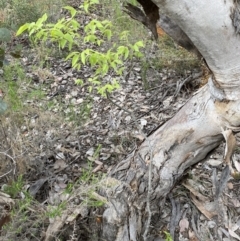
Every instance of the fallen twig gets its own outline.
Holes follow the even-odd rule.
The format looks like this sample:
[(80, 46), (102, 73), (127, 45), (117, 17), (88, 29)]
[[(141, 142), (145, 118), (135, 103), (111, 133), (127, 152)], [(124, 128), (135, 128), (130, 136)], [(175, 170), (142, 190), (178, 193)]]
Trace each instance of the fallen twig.
[[(12, 160), (14, 166), (13, 171), (13, 175), (15, 175), (16, 171), (16, 162), (13, 157), (8, 154), (5, 152), (0, 152), (0, 154), (2, 154), (8, 157)], [(0, 176), (0, 178), (7, 175), (8, 174), (13, 170), (10, 171), (2, 176)]]

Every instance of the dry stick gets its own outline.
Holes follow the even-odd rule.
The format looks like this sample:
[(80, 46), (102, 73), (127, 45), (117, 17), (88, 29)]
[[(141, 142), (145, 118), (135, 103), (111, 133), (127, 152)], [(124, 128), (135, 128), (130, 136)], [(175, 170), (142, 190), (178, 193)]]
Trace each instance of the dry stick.
[(195, 219), (196, 211), (195, 207), (192, 205), (192, 215), (191, 220), (192, 228), (195, 234), (195, 236), (199, 239), (197, 240), (201, 240), (201, 238), (198, 232), (194, 219)]
[[(12, 161), (14, 165), (13, 173), (15, 176), (16, 166), (16, 162), (13, 157), (12, 157), (8, 154), (4, 152), (0, 152), (0, 154), (2, 154), (10, 158)], [(8, 174), (3, 174), (5, 175), (9, 174), (7, 173)]]
[(0, 178), (4, 178), (3, 177), (8, 175), (8, 174), (12, 172), (12, 168), (11, 170), (4, 174), (0, 176)]
[[(162, 97), (158, 102), (159, 103), (154, 106), (147, 112), (138, 117), (139, 120), (141, 118), (148, 114), (153, 110), (159, 105), (160, 105), (160, 104), (164, 99), (168, 93), (170, 89), (169, 87), (165, 93), (164, 93)], [(129, 123), (131, 124), (135, 122), (136, 121), (132, 121), (132, 122)]]
[[(199, 73), (198, 74), (198, 75), (194, 77), (190, 75), (190, 76), (185, 79), (180, 85), (177, 84), (177, 88), (175, 92), (174, 97), (176, 97), (179, 93), (184, 84), (186, 84), (188, 82), (198, 78), (203, 74)], [(165, 98), (172, 87), (176, 85), (176, 84), (170, 84), (172, 85), (168, 85), (168, 89), (166, 90), (161, 98), (158, 102), (158, 104), (157, 104), (149, 111), (145, 113), (138, 118), (140, 118), (148, 114), (152, 110), (156, 108), (162, 101), (163, 103), (164, 98)], [(189, 77), (193, 77), (191, 78), (189, 80)], [(159, 87), (157, 88), (159, 88), (163, 87), (161, 86)], [(131, 121), (130, 124), (132, 123)]]
[[(153, 151), (153, 147), (152, 147), (148, 137), (147, 136), (141, 129), (142, 128), (139, 128), (139, 132), (143, 135), (148, 144), (148, 145), (150, 152), (150, 156), (149, 173), (148, 182), (148, 186), (147, 201), (146, 199), (147, 205), (147, 210), (149, 215), (148, 216), (146, 229), (145, 230), (143, 236), (144, 241), (148, 240), (147, 239), (147, 235), (149, 231), (150, 224), (152, 215), (152, 212), (150, 206), (150, 199), (152, 192), (152, 169)], [(108, 91), (107, 93), (106, 91), (106, 95), (109, 101), (116, 106), (121, 109), (125, 111), (129, 114), (130, 114), (133, 120), (133, 122), (137, 123), (137, 120), (134, 114), (131, 112), (122, 107), (110, 99)]]
[(132, 112), (129, 111), (123, 107), (122, 107), (118, 104), (112, 100), (111, 99), (109, 96), (109, 94), (106, 90), (106, 95), (108, 100), (113, 104), (124, 111), (131, 115), (131, 116), (134, 120), (135, 123), (136, 119)]
[(152, 167), (153, 153), (153, 149), (150, 142), (148, 137), (145, 134), (145, 140), (147, 141), (149, 149), (150, 149), (150, 157), (149, 172), (148, 185), (147, 202), (147, 210), (149, 215), (148, 216), (147, 225), (144, 233), (143, 236), (144, 241), (148, 240), (147, 239), (147, 235), (149, 230), (151, 219), (152, 213), (150, 207), (150, 198), (152, 191), (152, 181), (151, 183), (152, 177)]
[(131, 63), (130, 68), (125, 77), (125, 81), (127, 81), (128, 77), (129, 79), (130, 74), (134, 67), (134, 63), (132, 60)]
[(179, 84), (179, 81), (177, 84), (177, 88), (175, 92), (174, 97), (176, 97), (179, 93), (183, 86), (187, 83), (191, 81), (201, 77), (202, 75), (201, 71), (199, 74), (198, 72), (196, 76), (193, 76), (192, 74), (183, 80), (184, 81)]

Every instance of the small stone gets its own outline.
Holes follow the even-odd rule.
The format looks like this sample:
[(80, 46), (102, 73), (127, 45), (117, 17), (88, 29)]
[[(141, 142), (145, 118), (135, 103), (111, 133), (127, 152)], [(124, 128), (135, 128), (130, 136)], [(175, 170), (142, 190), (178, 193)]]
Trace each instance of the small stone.
[(233, 184), (234, 183), (231, 182), (227, 183), (227, 187), (231, 190), (234, 188), (233, 185)]
[(213, 228), (217, 225), (216, 224), (214, 221), (208, 221), (208, 227), (212, 229)]
[(74, 98), (75, 97), (78, 95), (78, 91), (74, 90), (76, 91), (72, 91), (71, 94)]
[(141, 68), (140, 67), (136, 67), (133, 69), (137, 72), (140, 72)]

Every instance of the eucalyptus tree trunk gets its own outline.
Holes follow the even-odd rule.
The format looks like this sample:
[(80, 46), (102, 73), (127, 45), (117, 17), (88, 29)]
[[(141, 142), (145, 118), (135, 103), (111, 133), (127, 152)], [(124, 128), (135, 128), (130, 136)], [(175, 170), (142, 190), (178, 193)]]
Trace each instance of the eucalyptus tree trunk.
[(167, 195), (182, 176), (187, 168), (200, 161), (223, 140), (222, 130), (230, 129), (238, 132), (240, 125), (240, 6), (239, 0), (203, 0), (199, 1), (185, 0), (153, 0), (160, 12), (160, 16), (166, 16), (183, 31), (203, 57), (212, 73), (207, 85), (201, 88), (180, 110), (174, 117), (163, 125), (143, 142), (129, 157), (118, 164), (110, 173), (100, 193), (108, 199), (103, 213), (102, 232), (102, 240), (113, 241), (124, 241), (155, 240), (150, 238), (152, 227), (150, 223), (158, 218)]

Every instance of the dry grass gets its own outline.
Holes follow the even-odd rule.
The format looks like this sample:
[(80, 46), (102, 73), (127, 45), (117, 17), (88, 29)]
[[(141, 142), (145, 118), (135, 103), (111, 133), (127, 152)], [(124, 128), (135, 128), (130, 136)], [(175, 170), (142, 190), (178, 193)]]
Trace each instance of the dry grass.
[(63, 0), (44, 0), (40, 1), (36, 0), (11, 0), (6, 2), (5, 0), (0, 0), (0, 26), (5, 26), (11, 28), (15, 30), (20, 26), (27, 22), (35, 22), (39, 18), (45, 13), (49, 15), (51, 20), (57, 19), (59, 17), (60, 11), (59, 11), (63, 4)]
[(177, 74), (183, 74), (187, 71), (192, 71), (193, 69), (200, 68), (201, 66), (201, 61), (193, 54), (178, 46), (171, 38), (166, 35), (163, 35), (159, 40), (158, 47), (159, 45), (158, 65), (160, 70), (165, 69), (171, 69), (175, 70)]
[(45, 152), (47, 153), (49, 149), (53, 148), (54, 142), (46, 146), (46, 132), (50, 130), (55, 133), (54, 134), (56, 137), (61, 135), (56, 128), (56, 126), (61, 126), (63, 120), (57, 115), (53, 115), (53, 113), (49, 113), (46, 111), (42, 112), (42, 111), (36, 108), (27, 107), (27, 110), (18, 113), (10, 111), (2, 116), (0, 116), (0, 134), (1, 138), (0, 143), (0, 157), (2, 161), (0, 163), (0, 184), (8, 180), (13, 179), (17, 176), (24, 175), (28, 169), (28, 171), (32, 169), (35, 157), (40, 155), (40, 153)]
[(11, 115), (3, 116), (0, 117), (0, 133), (1, 137), (0, 146), (0, 156), (1, 160), (0, 169), (0, 181), (13, 179), (17, 174), (21, 174), (25, 173), (26, 169), (26, 163), (27, 159), (25, 155), (25, 150), (23, 137), (21, 132), (19, 128), (19, 124), (21, 124), (21, 117), (17, 114), (12, 113)]

